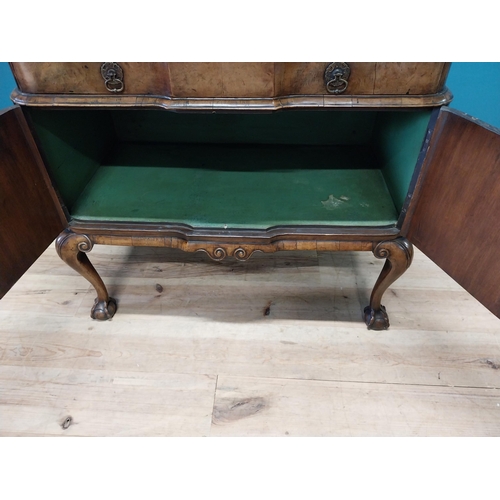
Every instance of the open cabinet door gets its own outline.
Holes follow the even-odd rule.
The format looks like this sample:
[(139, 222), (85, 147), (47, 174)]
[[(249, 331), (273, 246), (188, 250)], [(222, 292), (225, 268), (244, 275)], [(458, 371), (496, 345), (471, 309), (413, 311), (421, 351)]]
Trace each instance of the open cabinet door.
[(402, 230), (409, 240), (494, 314), (500, 318), (500, 131), (455, 110), (443, 108), (440, 112), (431, 138), (427, 155), (422, 168), (421, 180), (414, 194), (415, 205), (409, 208), (409, 222)]
[(27, 270), (61, 231), (66, 227), (66, 219), (58, 201), (24, 117), (20, 108), (14, 107), (0, 111), (0, 299)]

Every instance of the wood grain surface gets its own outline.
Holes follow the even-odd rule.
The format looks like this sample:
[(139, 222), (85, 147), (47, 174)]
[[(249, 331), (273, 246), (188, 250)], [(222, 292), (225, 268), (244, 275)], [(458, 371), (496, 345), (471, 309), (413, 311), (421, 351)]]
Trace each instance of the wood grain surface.
[(446, 88), (435, 94), (419, 96), (400, 95), (295, 95), (272, 98), (254, 97), (227, 97), (185, 98), (148, 95), (109, 95), (35, 94), (22, 93), (16, 89), (11, 93), (11, 99), (15, 104), (44, 107), (77, 108), (95, 107), (100, 108), (159, 108), (176, 111), (233, 111), (250, 112), (273, 111), (294, 108), (414, 108), (442, 106), (450, 103), (453, 97), (452, 93)]
[[(36, 63), (11, 63), (12, 70), (20, 89), (30, 93), (42, 93), (53, 94), (57, 93), (80, 94), (109, 94), (105, 86), (101, 71), (101, 62), (68, 62), (62, 63), (38, 62)], [(170, 95), (169, 86), (168, 68), (167, 63), (127, 63), (120, 63), (124, 73), (124, 94), (165, 95)]]
[[(207, 62), (135, 63), (119, 62), (124, 74), (124, 88), (122, 93), (126, 95), (151, 95), (198, 98), (203, 97), (273, 97), (300, 94), (327, 94), (323, 75), (329, 62), (289, 62), (283, 63), (261, 62)], [(435, 94), (442, 90), (450, 63), (434, 63), (350, 62), (351, 74), (346, 95), (414, 95)], [(108, 94), (100, 71), (101, 63), (81, 63), (67, 62), (46, 63), (13, 62), (11, 66), (20, 90), (25, 93), (40, 94)]]
[(0, 299), (41, 254), (57, 233), (65, 227), (66, 221), (41, 159), (20, 108), (15, 107), (0, 112)]
[(409, 226), (403, 230), (411, 241), (498, 317), (500, 317), (500, 261), (499, 257), (500, 237), (499, 225), (500, 215), (500, 130), (482, 124), (458, 111), (443, 109), (440, 114), (423, 167), (424, 178), (416, 189), (414, 208), (410, 204), (410, 211), (414, 210), (413, 217), (408, 219)]
[(90, 284), (61, 261), (52, 245), (0, 302), (0, 436), (101, 436), (105, 435), (224, 436), (500, 436), (500, 322), (418, 250), (411, 268), (389, 290), (384, 302), (391, 314), (391, 329), (381, 332), (368, 331), (362, 321), (362, 310), (383, 264), (369, 252), (281, 252), (255, 255), (245, 263), (235, 261), (213, 262), (204, 254), (161, 248), (137, 248), (96, 245), (90, 256), (112, 294), (120, 298), (120, 313), (108, 322), (92, 321), (87, 315), (96, 295)]

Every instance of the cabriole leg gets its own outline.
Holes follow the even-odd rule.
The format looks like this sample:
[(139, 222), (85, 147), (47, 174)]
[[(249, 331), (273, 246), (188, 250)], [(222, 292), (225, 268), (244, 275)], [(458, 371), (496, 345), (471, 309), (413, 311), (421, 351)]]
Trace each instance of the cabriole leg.
[(370, 300), (370, 305), (364, 309), (364, 318), (367, 325), (368, 329), (379, 330), (384, 330), (389, 328), (389, 320), (385, 308), (381, 303), (382, 297), (387, 288), (401, 276), (410, 267), (413, 257), (413, 245), (405, 238), (398, 238), (393, 240), (378, 243), (373, 251), (374, 257), (387, 259), (372, 292)]
[(109, 297), (107, 290), (102, 280), (93, 266), (90, 262), (86, 254), (92, 250), (93, 244), (88, 236), (74, 233), (69, 230), (65, 230), (59, 236), (56, 241), (56, 250), (63, 261), (89, 281), (94, 287), (97, 293), (97, 297), (91, 311), (91, 318), (99, 320), (107, 320), (112, 318), (116, 312), (117, 306), (116, 302), (113, 298)]

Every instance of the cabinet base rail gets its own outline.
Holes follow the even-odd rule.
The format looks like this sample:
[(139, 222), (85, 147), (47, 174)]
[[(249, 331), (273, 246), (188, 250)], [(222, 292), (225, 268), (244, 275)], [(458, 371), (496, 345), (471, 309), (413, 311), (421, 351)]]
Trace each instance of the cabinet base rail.
[(135, 236), (119, 237), (115, 236), (77, 233), (67, 229), (59, 235), (56, 241), (56, 249), (61, 259), (90, 282), (97, 292), (97, 297), (91, 311), (90, 317), (97, 320), (107, 320), (113, 317), (117, 309), (117, 301), (109, 296), (105, 285), (87, 256), (95, 244), (102, 244), (136, 246), (158, 246), (176, 248), (189, 252), (203, 251), (213, 260), (220, 261), (230, 256), (240, 261), (246, 261), (254, 252), (265, 252), (270, 253), (283, 250), (350, 251), (372, 251), (375, 257), (386, 260), (379, 277), (374, 286), (368, 306), (364, 309), (363, 318), (368, 328), (372, 330), (384, 330), (389, 328), (389, 320), (385, 307), (381, 304), (382, 296), (391, 284), (395, 282), (410, 267), (413, 257), (413, 246), (406, 238), (400, 237), (384, 241), (353, 241), (339, 240), (325, 241), (303, 240), (279, 240), (267, 243), (247, 243), (243, 244), (200, 241), (191, 241), (173, 237), (153, 237)]

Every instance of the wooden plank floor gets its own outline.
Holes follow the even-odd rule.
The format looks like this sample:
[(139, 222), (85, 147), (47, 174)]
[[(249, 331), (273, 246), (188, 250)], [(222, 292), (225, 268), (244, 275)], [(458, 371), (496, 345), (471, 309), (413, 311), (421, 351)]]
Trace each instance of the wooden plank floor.
[[(203, 254), (186, 254), (175, 250), (96, 246), (89, 255), (120, 307), (113, 321), (99, 323), (88, 318), (95, 294), (88, 283), (60, 260), (52, 245), (0, 303), (0, 436), (500, 436), (500, 321), (417, 250), (413, 266), (387, 293), (384, 302), (391, 317), (391, 330), (384, 332), (369, 332), (359, 318), (383, 263), (367, 252), (333, 253), (295, 252), (253, 256), (248, 262), (213, 263)], [(61, 425), (70, 416), (70, 426)]]

